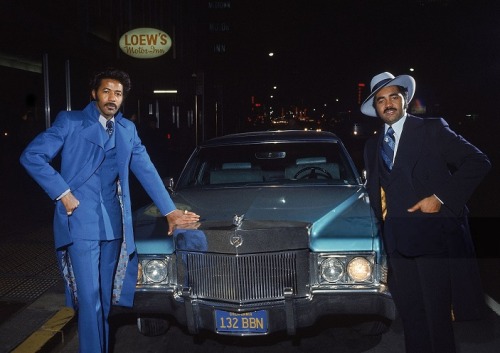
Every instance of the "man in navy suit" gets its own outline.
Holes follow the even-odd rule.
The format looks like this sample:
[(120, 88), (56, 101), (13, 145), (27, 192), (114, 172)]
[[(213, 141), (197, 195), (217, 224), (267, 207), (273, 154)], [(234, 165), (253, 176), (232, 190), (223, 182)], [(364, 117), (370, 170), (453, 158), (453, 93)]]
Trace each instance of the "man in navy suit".
[[(384, 129), (366, 142), (364, 153), (368, 192), (373, 210), (380, 220), (389, 263), (388, 284), (404, 327), (406, 353), (456, 353), (452, 321), (452, 310), (466, 319), (479, 317), (481, 308), (481, 288), (468, 221), (466, 202), (491, 168), (490, 161), (484, 153), (450, 129), (446, 121), (439, 118), (420, 118), (407, 113), (407, 109), (415, 91), (415, 82), (412, 76), (404, 75), (396, 77), (390, 73), (384, 72), (373, 77), (371, 84), (371, 93), (361, 106), (362, 113), (369, 116), (378, 117), (384, 122)], [(466, 314), (462, 312), (464, 302), (476, 308)], [(457, 277), (457, 266), (462, 271), (461, 278)], [(388, 141), (390, 149), (383, 147)]]
[[(200, 218), (194, 212), (177, 210), (138, 135), (135, 124), (123, 117), (119, 110), (132, 85), (128, 74), (120, 70), (110, 68), (96, 74), (91, 81), (91, 101), (82, 111), (63, 111), (58, 114), (52, 126), (34, 138), (21, 155), (20, 161), (27, 171), (55, 202), (54, 227), (55, 244), (62, 271), (67, 283), (66, 294), (66, 303), (77, 310), (80, 353), (109, 352), (109, 332), (108, 317), (112, 303), (124, 306), (132, 306), (137, 275), (137, 255), (133, 239), (131, 202), (129, 188), (129, 169), (132, 171), (168, 222), (169, 236), (177, 225), (197, 222)], [(59, 153), (61, 157), (60, 170), (56, 170), (51, 163)]]

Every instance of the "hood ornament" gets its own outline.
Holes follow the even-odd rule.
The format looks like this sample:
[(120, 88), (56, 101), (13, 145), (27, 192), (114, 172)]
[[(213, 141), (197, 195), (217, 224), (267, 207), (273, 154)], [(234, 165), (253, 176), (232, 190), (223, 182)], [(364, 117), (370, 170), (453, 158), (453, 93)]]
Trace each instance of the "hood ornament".
[(240, 215), (242, 216), (234, 215), (232, 222), (232, 224), (236, 226), (236, 227), (240, 227), (242, 223), (244, 216), (244, 214)]
[[(240, 247), (241, 246), (243, 242), (243, 238), (241, 235), (237, 234), (232, 234), (229, 240), (230, 244), (236, 248)], [(234, 225), (239, 228), (241, 225), (244, 217), (244, 213), (240, 216), (236, 215), (233, 216), (233, 222), (232, 220), (233, 225)]]

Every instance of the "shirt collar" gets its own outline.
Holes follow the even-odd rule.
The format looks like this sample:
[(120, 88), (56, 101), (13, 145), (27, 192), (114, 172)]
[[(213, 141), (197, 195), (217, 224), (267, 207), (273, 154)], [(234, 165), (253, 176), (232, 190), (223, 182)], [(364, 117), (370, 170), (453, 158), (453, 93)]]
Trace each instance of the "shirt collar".
[(385, 128), (384, 132), (386, 132), (389, 126), (392, 126), (396, 136), (399, 137), (401, 136), (403, 128), (403, 126), (407, 116), (407, 113), (405, 113), (402, 118), (401, 117), (398, 121), (391, 125), (385, 124)]
[[(106, 123), (108, 120), (102, 115), (99, 116), (99, 121), (104, 128), (106, 129)], [(115, 118), (113, 118), (115, 117), (111, 118), (111, 121), (115, 122)]]

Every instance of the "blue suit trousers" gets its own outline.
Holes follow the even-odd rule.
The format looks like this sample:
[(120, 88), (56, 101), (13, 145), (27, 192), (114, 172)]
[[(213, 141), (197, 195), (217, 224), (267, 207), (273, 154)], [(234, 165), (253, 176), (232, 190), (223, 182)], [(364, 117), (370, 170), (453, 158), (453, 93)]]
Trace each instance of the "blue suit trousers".
[(114, 275), (118, 260), (121, 243), (121, 239), (107, 241), (75, 239), (73, 243), (67, 246), (75, 277), (78, 301), (78, 324), (79, 346), (79, 353), (107, 353), (109, 348), (109, 327), (108, 318), (111, 307)]

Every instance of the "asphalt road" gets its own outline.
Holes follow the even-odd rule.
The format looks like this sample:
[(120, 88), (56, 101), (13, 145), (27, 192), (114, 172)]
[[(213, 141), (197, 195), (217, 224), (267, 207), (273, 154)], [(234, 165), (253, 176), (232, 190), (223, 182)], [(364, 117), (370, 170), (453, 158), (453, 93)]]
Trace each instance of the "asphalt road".
[[(342, 328), (331, 320), (323, 320), (317, 325), (306, 330), (302, 330), (297, 337), (291, 338), (281, 335), (266, 337), (251, 337), (235, 338), (219, 336), (212, 334), (202, 334), (196, 337), (189, 335), (185, 329), (174, 324), (165, 335), (153, 337), (144, 337), (137, 331), (133, 317), (115, 317), (112, 322), (113, 331), (112, 336), (114, 340), (111, 353), (162, 353), (167, 352), (190, 353), (203, 353), (207, 352), (222, 353), (283, 353), (321, 352), (364, 353), (399, 353), (404, 352), (404, 337), (399, 319), (393, 323), (389, 332), (381, 336), (362, 336), (350, 329)], [(500, 317), (492, 313), (487, 319), (476, 322), (456, 322), (454, 326), (458, 349), (458, 353), (500, 353)], [(78, 340), (75, 335), (62, 350), (53, 351), (59, 353), (77, 353)]]

